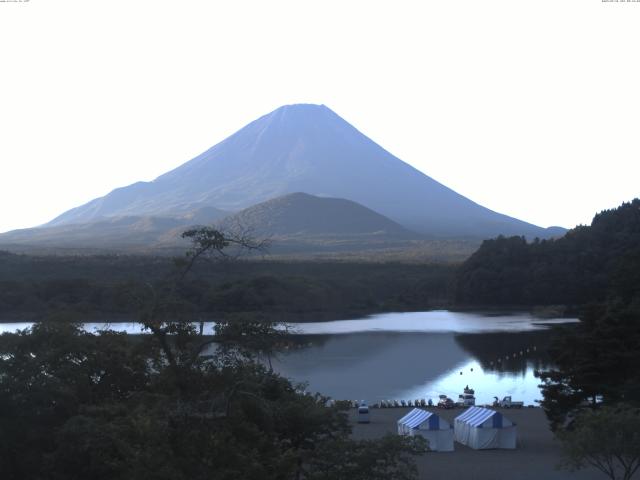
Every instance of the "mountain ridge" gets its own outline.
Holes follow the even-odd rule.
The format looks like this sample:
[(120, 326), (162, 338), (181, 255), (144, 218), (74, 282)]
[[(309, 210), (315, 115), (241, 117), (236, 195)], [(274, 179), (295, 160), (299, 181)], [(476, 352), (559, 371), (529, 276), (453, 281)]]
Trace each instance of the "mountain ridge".
[(398, 238), (418, 238), (418, 234), (411, 232), (395, 222), (353, 201), (338, 198), (318, 197), (301, 192), (296, 192), (271, 199), (248, 208), (224, 218), (217, 224), (223, 231), (248, 230), (258, 236), (285, 237), (332, 236), (351, 236), (366, 235), (382, 237), (386, 236)]
[(296, 192), (263, 202), (234, 213), (226, 212), (210, 207), (203, 207), (194, 211), (174, 216), (134, 216), (100, 217), (90, 222), (58, 225), (46, 228), (22, 229), (0, 235), (0, 246), (11, 246), (20, 245), (34, 247), (46, 245), (67, 249), (81, 248), (148, 251), (184, 248), (188, 244), (180, 237), (183, 231), (198, 226), (213, 225), (229, 233), (236, 232), (262, 238), (278, 239), (278, 245), (273, 246), (280, 253), (285, 252), (330, 251), (336, 249), (341, 251), (377, 248), (397, 247), (422, 238), (419, 234), (410, 231), (385, 217), (350, 200), (312, 196), (306, 193)]
[(108, 194), (61, 214), (45, 226), (52, 226), (89, 221), (102, 216), (133, 215), (165, 216), (188, 212), (196, 207), (210, 206), (225, 210), (240, 210), (288, 193), (303, 192), (316, 196), (340, 198), (354, 201), (412, 230), (439, 237), (485, 237), (516, 234), (545, 237), (558, 233), (489, 210), (457, 193), (394, 156), (324, 105), (298, 104), (281, 107), (259, 118), (191, 160), (149, 182), (140, 182), (116, 189)]

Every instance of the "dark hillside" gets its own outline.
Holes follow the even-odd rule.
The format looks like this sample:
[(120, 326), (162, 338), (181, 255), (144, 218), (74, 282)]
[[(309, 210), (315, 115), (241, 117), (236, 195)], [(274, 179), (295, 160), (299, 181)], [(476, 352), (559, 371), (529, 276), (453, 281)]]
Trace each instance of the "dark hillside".
[(334, 236), (388, 236), (404, 238), (415, 238), (420, 236), (409, 231), (395, 222), (353, 201), (336, 198), (324, 198), (302, 193), (293, 193), (255, 205), (222, 220), (220, 224), (223, 231), (232, 230), (236, 228), (248, 229), (258, 237), (271, 236), (279, 237), (312, 236), (330, 237)]
[(555, 304), (576, 305), (604, 301), (614, 290), (630, 297), (637, 291), (640, 281), (629, 281), (630, 275), (639, 280), (640, 264), (640, 199), (636, 199), (615, 209), (604, 211), (595, 216), (590, 226), (580, 226), (568, 232), (564, 237), (553, 240), (536, 240), (529, 243), (522, 237), (501, 237), (483, 242), (479, 250), (464, 263), (457, 273), (455, 297), (457, 303), (472, 305), (550, 305)]

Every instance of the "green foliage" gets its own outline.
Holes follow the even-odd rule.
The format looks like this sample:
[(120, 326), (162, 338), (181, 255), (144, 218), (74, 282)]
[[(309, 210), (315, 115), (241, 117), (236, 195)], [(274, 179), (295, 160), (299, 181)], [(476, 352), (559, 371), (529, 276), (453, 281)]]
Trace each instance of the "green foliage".
[[(501, 237), (483, 242), (479, 250), (464, 263), (457, 274), (455, 297), (457, 303), (472, 305), (581, 305), (593, 302), (603, 302), (613, 290), (631, 297), (638, 288), (640, 229), (640, 199), (636, 199), (613, 210), (605, 211), (595, 216), (590, 227), (580, 226), (568, 232), (564, 237), (554, 240), (536, 240), (528, 244), (523, 237)], [(635, 281), (626, 281), (634, 274)]]
[[(411, 437), (403, 437), (389, 434), (377, 441), (362, 441), (354, 444), (344, 440), (324, 443), (306, 468), (306, 477), (310, 480), (384, 480), (388, 479), (407, 480), (415, 478), (418, 472), (415, 465), (410, 456), (426, 452), (428, 447), (425, 439), (421, 436)], [(373, 465), (371, 469), (363, 470), (360, 465)], [(397, 459), (404, 458), (403, 462)]]
[(565, 458), (564, 467), (573, 470), (581, 469), (587, 466), (595, 467), (613, 480), (619, 479), (630, 480), (640, 466), (640, 410), (623, 406), (616, 407), (604, 407), (595, 411), (583, 412), (576, 421), (574, 427), (559, 434)]
[(141, 342), (129, 342), (124, 335), (109, 332), (96, 336), (84, 332), (76, 325), (64, 323), (43, 323), (16, 334), (3, 334), (0, 338), (0, 428), (2, 443), (0, 450), (0, 462), (8, 478), (35, 478), (46, 465), (46, 454), (56, 448), (56, 433), (71, 418), (78, 414), (85, 405), (99, 405), (124, 401), (137, 392), (147, 388), (151, 380), (151, 373), (144, 356), (140, 355)]
[[(572, 246), (577, 250), (563, 253), (569, 259), (584, 258), (584, 271), (597, 270), (596, 283), (602, 284), (592, 291), (585, 287), (582, 302), (591, 304), (582, 309), (580, 324), (566, 329), (549, 350), (555, 369), (536, 373), (543, 380), (542, 390), (544, 398), (542, 402), (553, 429), (560, 432), (571, 425), (572, 420), (583, 411), (623, 403), (640, 406), (640, 372), (637, 367), (640, 363), (640, 260), (640, 199), (596, 216), (591, 228), (584, 228), (571, 232), (567, 241), (555, 244), (565, 249)], [(569, 279), (568, 283), (576, 287), (581, 281)], [(577, 236), (583, 240), (575, 245)], [(578, 277), (584, 273), (574, 272)], [(573, 301), (580, 297), (572, 296)]]
[(640, 220), (640, 198), (612, 210), (603, 212), (595, 216), (590, 227), (579, 226), (557, 240), (527, 242), (523, 237), (500, 238), (485, 241), (479, 250), (463, 264), (456, 276), (456, 300), (461, 304), (522, 305), (572, 305), (581, 307), (580, 324), (566, 329), (554, 343), (549, 352), (554, 369), (536, 373), (542, 381), (543, 405), (554, 430), (561, 432), (583, 411), (624, 403), (640, 406), (640, 373), (637, 368), (640, 363)]
[[(444, 265), (413, 265), (400, 263), (316, 262), (278, 262), (235, 260), (226, 259), (211, 269), (205, 261), (196, 264), (174, 293), (191, 313), (196, 313), (202, 318), (220, 317), (230, 313), (259, 313), (277, 320), (300, 321), (355, 316), (375, 312), (400, 310), (421, 310), (449, 304), (449, 286), (453, 277), (454, 267)], [(147, 285), (167, 281), (166, 274), (173, 266), (168, 258), (122, 256), (52, 257), (34, 257), (0, 254), (0, 320), (43, 319), (57, 311), (75, 311), (81, 313), (83, 320), (108, 318), (129, 319), (137, 315), (140, 299), (149, 296)], [(191, 261), (191, 257), (181, 257), (181, 269)]]
[(215, 341), (220, 354), (228, 354), (234, 351), (247, 358), (251, 358), (260, 355), (266, 357), (271, 369), (271, 358), (277, 348), (288, 342), (288, 333), (286, 325), (264, 318), (253, 316), (235, 315), (216, 322), (215, 329)]
[(640, 372), (637, 367), (640, 363), (640, 293), (638, 285), (638, 272), (635, 268), (640, 258), (636, 249), (622, 254), (615, 262), (625, 268), (617, 268), (609, 289), (607, 302), (593, 305), (583, 311), (579, 325), (566, 331), (555, 343), (550, 353), (557, 368), (551, 371), (539, 372), (539, 376), (544, 382), (542, 389), (544, 397), (542, 404), (555, 429), (562, 427), (577, 410), (598, 407), (600, 403), (611, 405), (621, 402), (640, 405)]
[[(418, 450), (399, 441), (357, 442), (350, 439), (346, 415), (339, 408), (327, 406), (327, 398), (301, 392), (287, 381), (246, 356), (247, 346), (231, 341), (224, 354), (203, 357), (187, 362), (188, 355), (176, 355), (180, 360), (172, 367), (152, 337), (134, 338), (110, 332), (94, 335), (86, 333), (74, 325), (58, 322), (35, 325), (32, 330), (0, 336), (0, 464), (6, 480), (39, 478), (70, 479), (166, 478), (171, 479), (226, 479), (346, 478), (345, 474), (321, 477), (313, 466), (323, 464), (330, 453), (332, 468), (350, 472), (359, 471), (359, 478), (415, 478), (410, 453)], [(187, 334), (195, 341), (196, 333)]]
[[(186, 274), (194, 267), (196, 258), (225, 249), (231, 242), (208, 231), (194, 235), (194, 248), (175, 272), (154, 283), (136, 286), (132, 293), (136, 298), (141, 321), (152, 335), (132, 337), (107, 331), (93, 335), (65, 321), (39, 323), (21, 333), (0, 335), (0, 468), (3, 480), (57, 479), (151, 479), (194, 480), (225, 479), (268, 480), (332, 478), (383, 478), (407, 480), (417, 477), (411, 454), (422, 452), (421, 445), (399, 439), (359, 442), (349, 439), (350, 429), (345, 412), (320, 395), (309, 395), (257, 361), (257, 354), (269, 354), (286, 333), (274, 322), (242, 317), (218, 321), (215, 337), (205, 337), (193, 323), (183, 321), (197, 312), (184, 293)], [(325, 476), (320, 476), (315, 466), (324, 465)]]
[(600, 403), (608, 405), (624, 402), (640, 405), (640, 372), (637, 367), (640, 363), (640, 310), (635, 303), (624, 305), (615, 300), (606, 306), (592, 307), (583, 316), (579, 325), (567, 330), (555, 343), (550, 352), (556, 368), (550, 371), (538, 372), (538, 376), (543, 380), (542, 390), (544, 398), (541, 404), (545, 409), (554, 429), (562, 428), (579, 410), (597, 408)]

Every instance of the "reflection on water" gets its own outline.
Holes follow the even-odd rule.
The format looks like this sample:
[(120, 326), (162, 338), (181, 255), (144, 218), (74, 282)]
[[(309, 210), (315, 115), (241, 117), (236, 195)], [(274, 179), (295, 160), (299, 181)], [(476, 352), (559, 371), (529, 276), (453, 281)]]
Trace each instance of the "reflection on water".
[[(276, 370), (295, 381), (308, 383), (308, 389), (339, 399), (364, 399), (371, 403), (386, 399), (396, 399), (437, 398), (437, 394), (447, 394), (455, 399), (467, 384), (476, 390), (477, 403), (490, 403), (494, 396), (510, 396), (531, 405), (540, 395), (534, 370), (547, 368), (549, 360), (545, 353), (552, 336), (554, 324), (576, 322), (565, 319), (539, 320), (528, 314), (507, 314), (493, 315), (482, 313), (431, 311), (422, 312), (379, 314), (356, 320), (292, 324), (296, 347), (280, 353), (274, 363)], [(90, 331), (108, 328), (136, 334), (142, 333), (138, 323), (86, 323), (85, 328)], [(0, 332), (28, 328), (30, 323), (0, 324)], [(213, 333), (214, 322), (206, 322), (205, 333)]]
[(439, 377), (408, 389), (399, 393), (398, 398), (408, 399), (423, 398), (432, 398), (436, 402), (438, 394), (445, 394), (455, 400), (467, 385), (475, 390), (476, 404), (491, 404), (495, 397), (503, 398), (504, 396), (511, 395), (513, 400), (524, 401), (526, 405), (535, 405), (535, 400), (542, 399), (538, 385), (540, 381), (534, 377), (534, 367), (528, 364), (525, 371), (516, 373), (485, 370), (475, 359), (457, 366)]
[[(497, 314), (462, 312), (455, 312), (443, 310), (422, 312), (389, 313), (372, 315), (360, 319), (302, 323), (289, 323), (291, 330), (300, 334), (320, 335), (325, 334), (343, 334), (363, 332), (448, 332), (469, 333), (542, 331), (553, 325), (577, 322), (577, 319), (538, 319), (527, 313), (508, 314), (504, 313)], [(83, 327), (90, 332), (107, 329), (134, 334), (144, 333), (141, 323), (136, 322), (86, 322)], [(29, 328), (34, 322), (16, 322), (14, 323), (0, 323), (0, 333)], [(204, 333), (213, 334), (215, 322), (207, 320), (204, 324)]]
[(338, 399), (356, 399), (374, 403), (381, 400), (398, 399), (413, 400), (420, 398), (437, 400), (439, 394), (445, 394), (455, 399), (467, 385), (476, 391), (477, 404), (491, 403), (494, 396), (501, 397), (511, 395), (513, 399), (532, 404), (541, 397), (534, 371), (548, 367), (547, 347), (552, 338), (551, 331), (526, 330), (518, 332), (460, 334), (452, 332), (428, 333), (386, 332), (366, 332), (335, 335), (300, 335), (299, 340), (301, 347), (282, 352), (274, 363), (274, 369), (294, 380), (308, 383), (308, 390), (320, 392)]
[(574, 319), (538, 319), (527, 313), (509, 314), (504, 313), (498, 314), (459, 312), (440, 310), (441, 311), (393, 313), (372, 315), (361, 319), (297, 324), (293, 324), (301, 333), (312, 334), (341, 334), (361, 332), (430, 332), (434, 333), (439, 332), (478, 333), (485, 332), (509, 332), (542, 331), (555, 324), (578, 322)]
[(462, 334), (456, 335), (456, 342), (477, 361), (479, 362), (483, 369), (492, 371), (518, 373), (524, 374), (529, 370), (540, 370), (548, 367), (550, 360), (546, 350), (550, 340), (550, 335), (553, 336), (553, 330), (546, 329), (542, 330), (519, 332), (493, 332), (478, 334)]
[(417, 334), (364, 332), (349, 334), (317, 337), (305, 336), (300, 340), (312, 342), (309, 346), (281, 354), (274, 363), (274, 368), (282, 374), (295, 380), (309, 382), (309, 389), (340, 399), (364, 399), (371, 401), (389, 398), (399, 398), (399, 394), (420, 381), (438, 377), (455, 365), (465, 362), (469, 355), (455, 343), (454, 334)]

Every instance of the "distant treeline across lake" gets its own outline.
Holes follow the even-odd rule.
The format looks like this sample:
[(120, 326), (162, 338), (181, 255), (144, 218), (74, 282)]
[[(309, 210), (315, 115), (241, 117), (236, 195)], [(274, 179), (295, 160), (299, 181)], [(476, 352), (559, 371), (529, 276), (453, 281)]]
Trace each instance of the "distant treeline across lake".
[[(288, 321), (320, 320), (355, 317), (375, 312), (426, 310), (450, 305), (455, 266), (396, 263), (307, 261), (289, 262), (235, 260), (229, 261), (200, 263), (180, 286), (179, 294), (188, 310), (197, 317), (209, 317), (221, 314), (260, 314)], [(95, 256), (37, 256), (17, 255), (4, 252), (0, 254), (0, 321), (56, 319), (59, 315), (67, 319), (72, 311), (80, 319), (133, 319), (137, 313), (137, 300), (149, 285), (167, 278), (173, 267), (173, 260), (165, 257), (107, 255)]]

